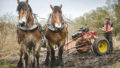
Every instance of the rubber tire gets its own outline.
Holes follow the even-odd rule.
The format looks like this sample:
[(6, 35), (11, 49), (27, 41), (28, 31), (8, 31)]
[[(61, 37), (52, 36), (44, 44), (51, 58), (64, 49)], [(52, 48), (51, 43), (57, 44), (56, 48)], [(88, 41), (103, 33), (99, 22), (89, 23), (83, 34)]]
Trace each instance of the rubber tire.
[[(89, 47), (86, 51), (78, 50), (77, 51), (77, 52), (82, 53), (88, 53), (89, 51)], [(75, 46), (81, 45), (81, 44), (77, 42)], [(76, 47), (76, 49), (83, 47), (85, 46), (80, 46), (82, 47)]]
[[(107, 39), (102, 38), (98, 38), (94, 41), (93, 46), (93, 50), (96, 55), (101, 56), (109, 53), (110, 49), (110, 45)], [(98, 43), (101, 41), (106, 41), (107, 43), (107, 48), (106, 52), (103, 53), (99, 51), (98, 47)]]

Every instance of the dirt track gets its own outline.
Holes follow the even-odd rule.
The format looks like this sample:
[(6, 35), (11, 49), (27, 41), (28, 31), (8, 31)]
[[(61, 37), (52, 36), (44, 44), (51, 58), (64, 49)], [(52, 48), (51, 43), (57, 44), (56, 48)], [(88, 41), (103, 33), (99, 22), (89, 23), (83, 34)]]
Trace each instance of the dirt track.
[[(115, 49), (118, 48), (118, 50), (114, 50), (112, 54), (101, 56), (97, 56), (93, 53), (91, 52), (84, 54), (80, 54), (77, 52), (70, 55), (64, 56), (68, 53), (64, 53), (63, 59), (64, 61), (64, 67), (54, 67), (57, 68), (120, 68), (120, 50), (118, 47), (113, 48)], [(5, 61), (10, 62), (8, 63), (14, 64), (15, 67), (18, 61), (19, 55), (18, 56), (19, 51), (19, 47), (20, 48), (18, 44), (17, 45), (17, 41), (16, 38), (15, 38), (11, 40), (12, 35), (11, 37), (10, 35), (7, 39), (8, 40), (6, 44), (2, 50), (0, 50), (0, 62)], [(40, 64), (41, 68), (50, 68), (48, 67), (44, 67), (46, 66), (42, 65), (45, 59), (46, 52), (42, 52), (41, 55), (40, 60)], [(119, 63), (117, 66), (116, 67), (116, 63)], [(1, 66), (0, 64), (0, 68), (3, 68), (5, 67), (1, 67)]]
[[(90, 52), (85, 54), (81, 54), (77, 53), (77, 52), (71, 55), (66, 55), (68, 56), (62, 58), (64, 58), (64, 67), (53, 67), (55, 68), (119, 68), (117, 67), (112, 67), (113, 65), (114, 64), (120, 62), (120, 53), (119, 55), (120, 51), (120, 50), (115, 50), (112, 54), (101, 56), (97, 56), (93, 53)], [(40, 61), (41, 61), (40, 65), (41, 64), (41, 68), (48, 68), (50, 67), (46, 67), (43, 65), (42, 64), (43, 63), (45, 58), (44, 57), (46, 56), (42, 55)], [(11, 61), (7, 61), (9, 62), (16, 65), (17, 61), (18, 60), (9, 60)]]
[(65, 68), (67, 67), (67, 68), (71, 67), (69, 68), (100, 68), (105, 66), (107, 66), (104, 68), (108, 68), (110, 67), (106, 67), (109, 66), (116, 63), (116, 62), (120, 62), (120, 53), (119, 55), (120, 51), (117, 51), (117, 50), (112, 53), (113, 54), (102, 56), (97, 56), (92, 53), (82, 54), (76, 53), (72, 55), (71, 55), (66, 59), (65, 64)]
[[(76, 53), (78, 52), (71, 54), (73, 55), (70, 55), (64, 56), (64, 67), (59, 67), (60, 68), (120, 68), (120, 67), (113, 65), (115, 64), (119, 62), (120, 62), (120, 50), (114, 50), (112, 54), (101, 56), (97, 56), (93, 53), (91, 52), (84, 54)], [(45, 66), (42, 67), (47, 68)], [(54, 67), (57, 68), (58, 68), (58, 67)]]

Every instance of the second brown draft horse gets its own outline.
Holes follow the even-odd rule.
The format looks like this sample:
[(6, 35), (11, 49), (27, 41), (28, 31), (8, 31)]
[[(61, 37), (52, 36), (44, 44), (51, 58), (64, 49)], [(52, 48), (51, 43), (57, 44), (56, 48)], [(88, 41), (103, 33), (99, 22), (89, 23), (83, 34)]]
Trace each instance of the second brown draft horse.
[[(48, 66), (49, 64), (49, 57), (51, 53), (51, 61), (50, 66), (55, 66), (55, 65), (59, 66), (57, 65), (63, 66), (62, 53), (63, 55), (63, 48), (65, 44), (66, 40), (67, 33), (67, 29), (66, 25), (63, 20), (61, 8), (62, 8), (62, 5), (58, 6), (54, 6), (54, 8), (51, 4), (50, 6), (52, 10), (52, 14), (51, 12), (48, 23), (46, 28), (45, 35), (48, 42), (47, 50), (47, 54), (45, 62), (45, 65)], [(54, 45), (57, 45), (59, 49), (58, 54), (58, 59), (56, 62), (54, 47)]]

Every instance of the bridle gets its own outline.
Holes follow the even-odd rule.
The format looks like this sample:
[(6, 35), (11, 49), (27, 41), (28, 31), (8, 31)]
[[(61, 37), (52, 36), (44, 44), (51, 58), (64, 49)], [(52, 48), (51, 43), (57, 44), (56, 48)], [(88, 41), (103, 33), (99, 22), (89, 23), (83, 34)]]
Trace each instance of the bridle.
[[(53, 19), (53, 23), (55, 23), (55, 15), (54, 17), (53, 13), (51, 13), (51, 19)], [(52, 22), (51, 23), (52, 25)]]
[[(21, 29), (23, 31), (32, 31), (36, 29), (38, 29), (36, 28), (40, 26), (41, 28), (41, 26), (38, 22), (36, 15), (32, 13), (33, 18), (34, 20), (34, 24), (31, 28), (27, 28), (23, 27), (19, 24), (17, 25), (19, 29)], [(28, 19), (28, 17), (29, 13), (28, 15), (29, 11), (30, 13), (29, 8), (27, 4), (27, 9), (24, 11), (28, 11), (27, 12), (26, 18), (27, 17), (26, 19)]]
[[(28, 19), (28, 15), (30, 14), (27, 14), (31, 11), (29, 11), (30, 9), (28, 5), (25, 6), (28, 8), (22, 10), (27, 12), (26, 19)], [(19, 16), (20, 19), (20, 14)], [(20, 13), (20, 11), (18, 12)]]
[[(62, 24), (61, 28), (59, 28), (53, 27), (56, 29), (62, 29), (64, 26), (64, 21), (62, 15), (61, 18), (61, 26)], [(53, 19), (53, 23), (55, 23), (55, 15), (54, 17), (53, 13), (51, 13), (51, 19)], [(51, 22), (51, 24), (52, 24), (52, 23)]]

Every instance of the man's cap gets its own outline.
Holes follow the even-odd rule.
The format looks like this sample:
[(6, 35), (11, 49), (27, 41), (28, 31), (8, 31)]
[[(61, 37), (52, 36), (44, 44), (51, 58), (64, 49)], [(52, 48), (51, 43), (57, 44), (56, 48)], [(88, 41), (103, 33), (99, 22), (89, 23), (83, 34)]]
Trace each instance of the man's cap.
[(109, 17), (104, 18), (110, 20), (110, 17)]

